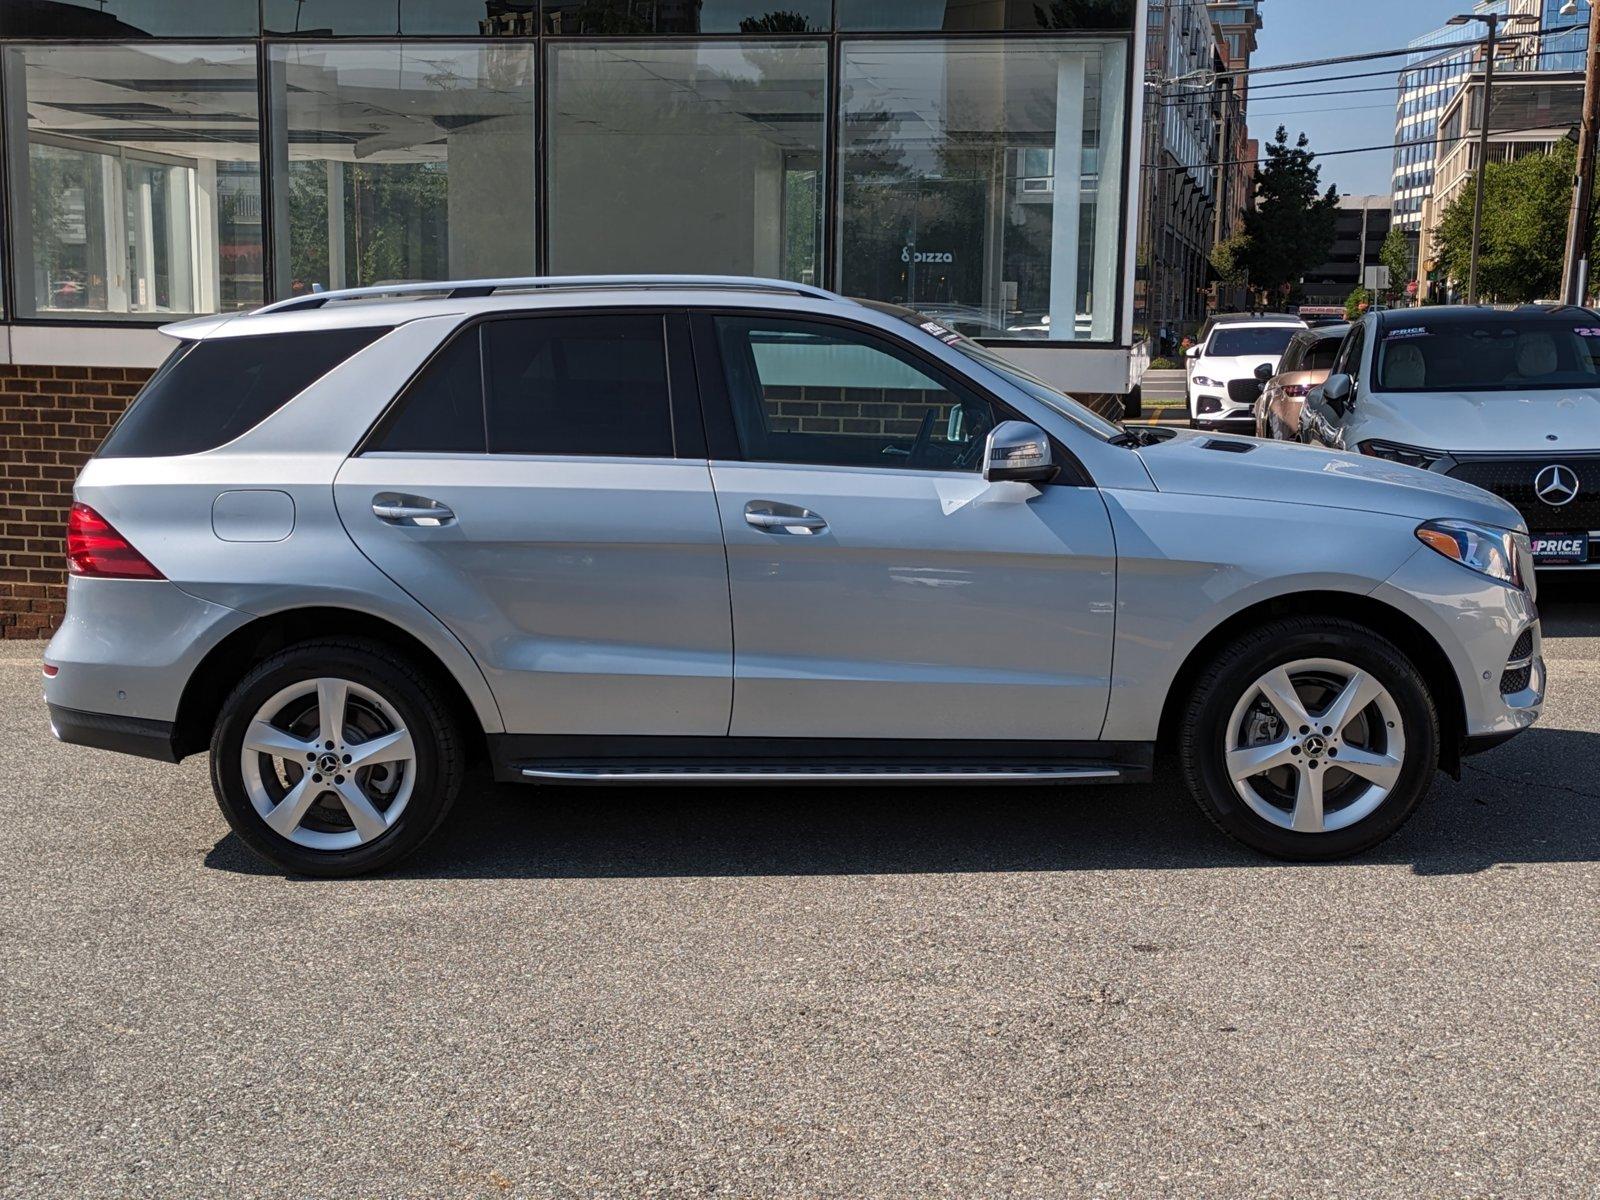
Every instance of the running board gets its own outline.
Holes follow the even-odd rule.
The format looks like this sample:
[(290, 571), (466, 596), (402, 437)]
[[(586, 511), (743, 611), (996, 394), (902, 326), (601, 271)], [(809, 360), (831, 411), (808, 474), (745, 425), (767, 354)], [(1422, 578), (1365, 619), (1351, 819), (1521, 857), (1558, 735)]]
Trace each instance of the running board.
[(827, 764), (808, 765), (786, 764), (573, 764), (517, 764), (520, 775), (526, 780), (581, 785), (703, 784), (988, 784), (1099, 783), (1148, 779), (1148, 768), (1120, 766), (1108, 763), (983, 765)]

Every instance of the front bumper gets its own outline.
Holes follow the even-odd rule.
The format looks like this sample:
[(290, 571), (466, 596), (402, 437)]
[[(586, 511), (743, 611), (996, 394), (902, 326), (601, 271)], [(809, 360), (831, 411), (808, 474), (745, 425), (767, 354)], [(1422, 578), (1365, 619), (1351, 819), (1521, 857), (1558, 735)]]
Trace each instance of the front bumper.
[[(1448, 660), (1461, 693), (1464, 743), (1468, 750), (1490, 744), (1486, 739), (1504, 739), (1536, 723), (1545, 697), (1546, 675), (1538, 611), (1531, 593), (1479, 575), (1426, 548), (1421, 548), (1371, 595), (1410, 615), (1431, 637)], [(1445, 697), (1435, 697), (1443, 715)]]
[(1192, 396), (1190, 402), (1190, 414), (1196, 426), (1236, 429), (1255, 429), (1254, 405), (1239, 403), (1213, 389), (1199, 389)]

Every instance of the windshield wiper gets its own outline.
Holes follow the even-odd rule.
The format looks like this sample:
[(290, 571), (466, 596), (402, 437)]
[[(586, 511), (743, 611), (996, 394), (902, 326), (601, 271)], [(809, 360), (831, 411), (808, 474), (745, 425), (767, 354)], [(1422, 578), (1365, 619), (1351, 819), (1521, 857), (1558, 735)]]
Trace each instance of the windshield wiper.
[(1108, 440), (1115, 445), (1131, 447), (1143, 447), (1152, 446), (1171, 439), (1176, 432), (1171, 429), (1148, 426), (1137, 426), (1132, 428), (1124, 427), (1123, 432)]

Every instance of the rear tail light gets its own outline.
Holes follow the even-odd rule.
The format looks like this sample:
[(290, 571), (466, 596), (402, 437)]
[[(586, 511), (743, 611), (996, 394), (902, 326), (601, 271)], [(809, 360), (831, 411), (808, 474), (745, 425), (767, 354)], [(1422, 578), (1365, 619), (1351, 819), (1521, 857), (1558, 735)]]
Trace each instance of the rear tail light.
[(69, 572), (77, 576), (160, 580), (165, 577), (98, 513), (87, 505), (75, 502), (70, 511), (67, 533), (67, 553)]

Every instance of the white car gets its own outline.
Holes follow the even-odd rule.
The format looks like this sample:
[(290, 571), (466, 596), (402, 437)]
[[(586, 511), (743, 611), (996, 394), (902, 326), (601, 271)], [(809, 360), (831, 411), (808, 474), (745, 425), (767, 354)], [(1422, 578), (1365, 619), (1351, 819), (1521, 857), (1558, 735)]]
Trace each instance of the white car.
[(1600, 315), (1584, 308), (1528, 306), (1511, 311), (1459, 306), (1372, 312), (1349, 330), (1324, 384), (1308, 396), (1301, 423), (1301, 441), (1386, 459), (1472, 483), (1514, 504), (1530, 527), (1534, 562), (1542, 569), (1600, 568)]
[[(1196, 428), (1230, 428), (1242, 432), (1254, 432), (1255, 424), (1253, 407), (1265, 378), (1270, 378), (1294, 334), (1308, 328), (1298, 317), (1274, 315), (1241, 320), (1220, 321), (1212, 326), (1204, 340), (1188, 351), (1187, 401), (1190, 424)], [(1265, 377), (1257, 375), (1258, 367), (1267, 366)]]

